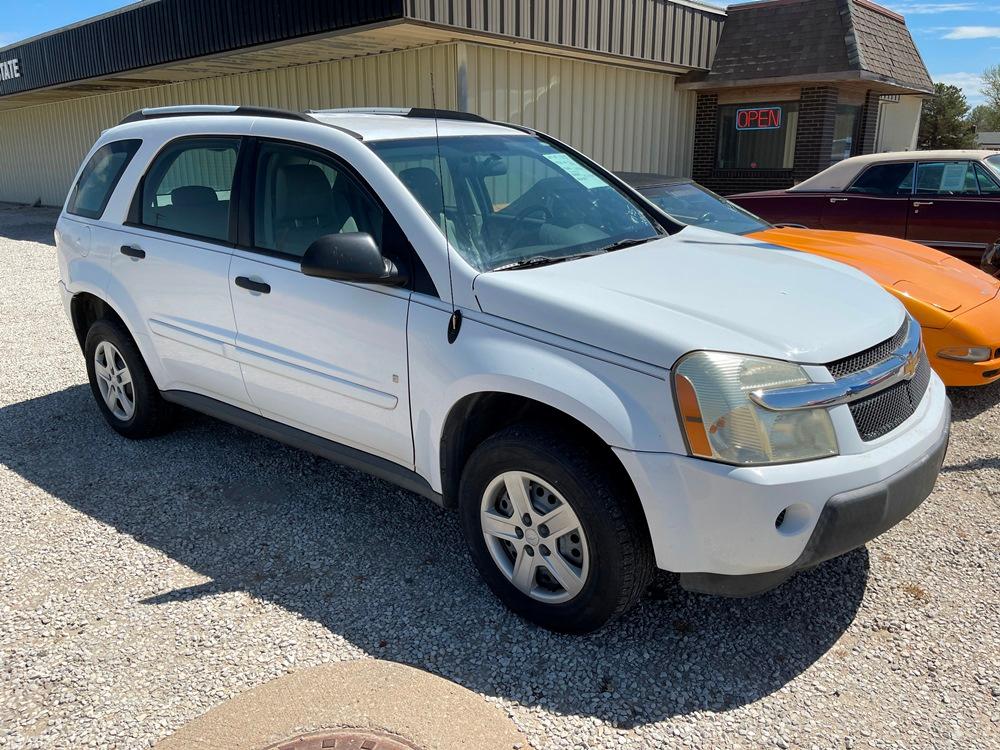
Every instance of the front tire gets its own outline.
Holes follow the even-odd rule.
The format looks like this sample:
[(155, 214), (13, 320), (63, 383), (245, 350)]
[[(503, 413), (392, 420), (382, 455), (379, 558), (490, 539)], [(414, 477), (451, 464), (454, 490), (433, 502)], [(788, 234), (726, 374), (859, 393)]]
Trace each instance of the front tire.
[(92, 392), (99, 408), (107, 423), (120, 434), (131, 439), (140, 439), (161, 434), (169, 429), (172, 423), (173, 409), (162, 398), (137, 347), (128, 332), (116, 321), (101, 319), (92, 324), (87, 334), (84, 347), (88, 376)]
[(474, 563), (490, 588), (513, 611), (542, 627), (559, 632), (582, 633), (594, 631), (626, 612), (642, 597), (654, 571), (648, 535), (632, 486), (617, 479), (607, 456), (546, 429), (517, 424), (488, 438), (473, 452), (464, 469), (459, 490), (459, 507), (463, 530)]

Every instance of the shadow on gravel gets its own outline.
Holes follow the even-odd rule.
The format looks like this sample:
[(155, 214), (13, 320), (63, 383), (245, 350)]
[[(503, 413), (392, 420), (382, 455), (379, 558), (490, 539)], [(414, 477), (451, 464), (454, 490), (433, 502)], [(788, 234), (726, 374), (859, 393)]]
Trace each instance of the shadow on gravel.
[(1000, 403), (1000, 380), (988, 385), (962, 388), (956, 387), (947, 389), (947, 393), (952, 402), (952, 418), (954, 422), (962, 422), (976, 417)]
[(670, 584), (623, 619), (598, 634), (580, 638), (553, 635), (529, 625), (503, 609), (477, 577), (464, 550), (455, 515), (373, 478), (196, 415), (186, 415), (172, 435), (139, 443), (123, 440), (104, 425), (86, 387), (82, 385), (0, 409), (0, 459), (21, 476), (73, 507), (212, 579), (184, 590), (163, 590), (134, 603), (141, 607), (171, 606), (232, 590), (242, 590), (318, 622), (370, 654), (426, 669), (477, 691), (560, 713), (592, 716), (625, 728), (699, 710), (720, 711), (753, 702), (785, 685), (828, 651), (854, 618), (865, 590), (870, 562), (862, 549), (798, 576), (774, 592), (749, 600), (727, 600), (689, 594)]
[(54, 232), (55, 226), (59, 213), (59, 209), (47, 208), (39, 208), (0, 203), (0, 239), (6, 239), (18, 241), (28, 241), (55, 246)]

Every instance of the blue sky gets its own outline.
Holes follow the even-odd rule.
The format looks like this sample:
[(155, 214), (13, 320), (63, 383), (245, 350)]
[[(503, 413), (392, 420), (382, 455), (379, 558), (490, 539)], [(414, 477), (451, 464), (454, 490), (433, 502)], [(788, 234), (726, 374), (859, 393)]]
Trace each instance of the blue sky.
[[(979, 91), (979, 76), (986, 67), (1000, 63), (1000, 0), (939, 0), (935, 2), (923, 2), (919, 0), (883, 0), (886, 6), (904, 15), (934, 81), (960, 85), (973, 105), (982, 101)], [(17, 41), (125, 5), (120, 0), (9, 0), (0, 18), (0, 48)], [(716, 0), (713, 4), (724, 5)]]

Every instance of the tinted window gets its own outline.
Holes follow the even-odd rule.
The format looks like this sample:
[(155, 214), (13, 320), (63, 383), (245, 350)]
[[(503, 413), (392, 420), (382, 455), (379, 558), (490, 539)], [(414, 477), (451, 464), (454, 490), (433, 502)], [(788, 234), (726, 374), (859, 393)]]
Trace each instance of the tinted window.
[(229, 220), (230, 198), (240, 141), (240, 138), (199, 138), (183, 140), (166, 147), (157, 158), (144, 179), (142, 198), (142, 225), (214, 240), (227, 240), (229, 236)]
[(978, 181), (980, 193), (984, 195), (995, 195), (1000, 194), (1000, 185), (995, 178), (990, 175), (984, 167), (977, 163), (974, 165)]
[(922, 195), (978, 195), (978, 183), (970, 162), (928, 162), (917, 165), (916, 193)]
[(798, 115), (798, 102), (784, 102), (771, 105), (746, 104), (738, 105), (723, 105), (719, 107), (717, 167), (721, 169), (787, 169), (793, 167)]
[(903, 196), (908, 195), (912, 192), (914, 163), (892, 163), (886, 164), (874, 165), (863, 172), (846, 192), (882, 196)]
[(138, 139), (119, 141), (107, 144), (96, 151), (83, 170), (73, 189), (67, 208), (68, 213), (94, 219), (101, 217), (113, 192), (125, 169), (142, 142)]
[(831, 162), (840, 161), (854, 155), (855, 146), (858, 136), (858, 126), (860, 121), (861, 107), (854, 105), (838, 105), (835, 118), (833, 139), (831, 151)]
[(639, 189), (646, 197), (676, 219), (687, 224), (735, 234), (743, 234), (767, 229), (769, 225), (743, 209), (713, 193), (693, 183), (682, 182), (663, 186)]
[(352, 176), (339, 167), (335, 161), (312, 150), (281, 144), (264, 143), (260, 148), (257, 165), (254, 203), (255, 225), (254, 243), (256, 247), (301, 258), (311, 243), (322, 235), (353, 232), (369, 232), (381, 246), (382, 210)]

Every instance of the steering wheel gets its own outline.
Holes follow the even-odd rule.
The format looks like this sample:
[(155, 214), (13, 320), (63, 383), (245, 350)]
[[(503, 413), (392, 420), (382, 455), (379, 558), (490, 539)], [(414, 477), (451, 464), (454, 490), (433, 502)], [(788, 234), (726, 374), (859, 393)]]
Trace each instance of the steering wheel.
[(552, 217), (551, 211), (545, 206), (541, 204), (536, 204), (527, 207), (518, 212), (514, 218), (510, 223), (511, 225), (499, 240), (498, 244), (501, 250), (506, 250), (510, 248), (510, 240), (519, 228), (522, 221), (533, 214), (540, 213), (544, 214), (543, 220), (551, 221)]

